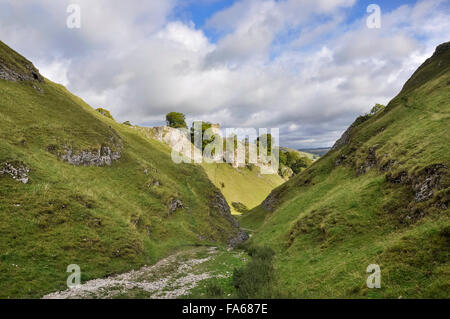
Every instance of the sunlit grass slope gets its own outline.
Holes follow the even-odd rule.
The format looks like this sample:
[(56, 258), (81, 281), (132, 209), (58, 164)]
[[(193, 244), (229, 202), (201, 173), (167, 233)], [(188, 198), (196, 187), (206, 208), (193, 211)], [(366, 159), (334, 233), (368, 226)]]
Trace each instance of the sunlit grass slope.
[[(159, 142), (146, 139), (127, 126), (106, 118), (63, 87), (48, 80), (13, 82), (0, 79), (0, 167), (6, 163), (21, 163), (29, 168), (30, 181), (26, 184), (16, 181), (7, 174), (0, 175), (0, 298), (17, 297), (40, 297), (46, 293), (66, 288), (66, 267), (70, 264), (77, 264), (81, 267), (82, 281), (124, 271), (154, 262), (174, 250), (191, 244), (224, 243), (237, 234), (237, 229), (224, 214), (219, 211), (217, 203), (218, 190), (209, 180), (201, 166), (186, 164), (174, 164), (171, 160), (169, 148)], [(108, 166), (75, 166), (62, 161), (59, 156), (69, 148), (75, 152), (98, 149), (107, 144), (121, 152), (121, 158)], [(0, 61), (18, 72), (25, 70), (29, 62), (0, 42)], [(169, 208), (174, 200), (180, 200), (183, 207)]]
[(274, 188), (282, 184), (285, 180), (281, 178), (278, 174), (261, 174), (259, 167), (254, 166), (250, 168), (246, 167), (234, 168), (230, 165), (226, 163), (210, 164), (204, 163), (202, 165), (210, 179), (216, 187), (220, 189), (230, 206), (233, 214), (241, 214), (233, 207), (232, 203), (243, 203), (249, 210), (260, 204), (269, 194)]
[[(423, 64), (405, 85), (400, 93), (378, 114), (358, 118), (338, 145), (306, 170), (274, 190), (262, 204), (240, 219), (241, 225), (256, 231), (252, 239), (258, 245), (266, 244), (277, 250), (276, 266), (281, 286), (295, 297), (327, 297), (448, 298), (450, 294), (450, 222), (449, 217), (450, 169), (450, 43), (439, 46), (434, 55)], [(369, 289), (366, 285), (368, 264), (378, 264), (381, 268), (381, 289)]]

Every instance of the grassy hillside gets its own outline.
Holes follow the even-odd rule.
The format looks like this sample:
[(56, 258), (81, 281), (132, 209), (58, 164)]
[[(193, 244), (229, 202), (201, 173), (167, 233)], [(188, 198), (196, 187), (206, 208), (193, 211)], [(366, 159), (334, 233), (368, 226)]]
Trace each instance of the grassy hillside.
[[(235, 167), (227, 163), (215, 163), (211, 164), (203, 161), (201, 165), (209, 178), (213, 183), (222, 193), (226, 199), (230, 207), (232, 213), (238, 215), (258, 205), (269, 195), (270, 191), (284, 182), (285, 180), (277, 174), (260, 174), (260, 168), (255, 165)], [(145, 138), (162, 141), (172, 147), (178, 144), (183, 145), (186, 149), (193, 148), (191, 140), (186, 138), (176, 129), (168, 127), (149, 127), (131, 126), (137, 131), (142, 134)], [(238, 211), (232, 206), (238, 207)]]
[(296, 152), (302, 157), (306, 157), (312, 160), (314, 160), (318, 157), (316, 155), (311, 152), (304, 151), (302, 150), (298, 150), (286, 147), (280, 147), (280, 151), (289, 152)]
[(324, 155), (328, 152), (330, 148), (312, 148), (310, 149), (300, 149), (299, 151), (303, 152), (307, 154), (312, 154), (310, 155), (314, 158), (312, 159), (317, 159)]
[(213, 242), (224, 244), (241, 239), (242, 234), (230, 214), (219, 191), (210, 181), (201, 166), (186, 164), (175, 165), (171, 160), (169, 148), (160, 142), (146, 139), (128, 126), (120, 124), (102, 115), (61, 86), (41, 77), (31, 63), (0, 42), (0, 188), (0, 298), (17, 297), (39, 297), (52, 291), (66, 288), (66, 267), (70, 264), (79, 264), (83, 281), (124, 271), (154, 262), (181, 247)]
[(246, 167), (234, 168), (230, 165), (225, 163), (215, 164), (210, 164), (204, 163), (202, 165), (208, 176), (215, 186), (221, 190), (229, 205), (233, 214), (241, 214), (233, 207), (233, 203), (243, 203), (249, 210), (260, 204), (269, 194), (274, 188), (282, 184), (285, 181), (277, 174), (260, 174), (260, 167), (252, 167), (251, 169)]
[[(280, 285), (294, 297), (328, 297), (447, 298), (450, 294), (450, 224), (448, 207), (450, 190), (450, 142), (448, 132), (450, 125), (450, 42), (437, 47), (435, 54), (418, 69), (396, 97), (382, 110), (376, 114), (359, 117), (330, 151), (306, 170), (274, 190), (262, 204), (240, 219), (242, 225), (255, 231), (252, 241), (259, 245), (268, 245), (276, 250), (276, 266)], [(381, 268), (381, 289), (369, 289), (366, 285), (368, 264), (378, 264)]]

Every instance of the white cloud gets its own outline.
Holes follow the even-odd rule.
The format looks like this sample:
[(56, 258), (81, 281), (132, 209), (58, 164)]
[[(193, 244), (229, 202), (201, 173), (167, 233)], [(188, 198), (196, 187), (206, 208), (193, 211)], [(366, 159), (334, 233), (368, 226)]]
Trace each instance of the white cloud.
[[(450, 13), (441, 9), (442, 1), (422, 1), (413, 6), (402, 6), (390, 13), (382, 13), (382, 29), (368, 29), (365, 24), (365, 11), (361, 13), (361, 18), (349, 25), (345, 24), (346, 18), (344, 9), (355, 2), (350, 0), (320, 1), (265, 1), (247, 0), (238, 2), (210, 18), (205, 27), (217, 29), (221, 35), (216, 43), (212, 43), (201, 29), (196, 28), (193, 23), (177, 21), (171, 16), (176, 1), (148, 1), (137, 4), (123, 1), (78, 1), (82, 9), (82, 28), (78, 30), (65, 28), (65, 7), (69, 1), (31, 0), (24, 2), (0, 0), (0, 38), (33, 61), (48, 78), (64, 84), (94, 107), (102, 106), (110, 109), (119, 121), (129, 120), (139, 124), (162, 124), (165, 112), (180, 111), (186, 113), (189, 121), (200, 119), (219, 122), (228, 127), (280, 127), (281, 143), (288, 146), (308, 147), (331, 145), (358, 114), (368, 111), (376, 103), (385, 103), (397, 93), (406, 80), (424, 59), (430, 55), (437, 44), (448, 41), (450, 26)], [(293, 29), (295, 36), (282, 38)]]
[(69, 85), (69, 81), (67, 76), (68, 70), (70, 67), (70, 60), (54, 60), (49, 62), (38, 62), (35, 64), (41, 65), (40, 73), (47, 78), (57, 83), (61, 84), (65, 86)]

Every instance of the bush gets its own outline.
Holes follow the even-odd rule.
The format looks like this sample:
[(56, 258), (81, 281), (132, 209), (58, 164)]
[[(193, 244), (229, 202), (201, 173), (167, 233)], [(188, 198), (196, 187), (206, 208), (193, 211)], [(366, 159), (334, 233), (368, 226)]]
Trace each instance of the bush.
[(131, 121), (127, 121), (123, 122), (123, 124), (128, 126), (132, 126), (133, 125), (129, 122)]
[(370, 114), (373, 115), (374, 115), (378, 113), (383, 110), (384, 110), (385, 106), (381, 104), (377, 104), (371, 109)]
[(113, 121), (114, 119), (111, 114), (110, 111), (106, 110), (108, 109), (101, 108), (97, 108), (96, 111), (108, 118), (112, 119)]

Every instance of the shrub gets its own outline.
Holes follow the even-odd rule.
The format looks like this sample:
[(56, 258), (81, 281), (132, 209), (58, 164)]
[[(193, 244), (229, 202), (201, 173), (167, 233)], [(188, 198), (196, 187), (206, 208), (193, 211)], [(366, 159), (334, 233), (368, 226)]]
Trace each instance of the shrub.
[(127, 121), (123, 122), (123, 124), (128, 126), (132, 126), (133, 125), (129, 122), (131, 121)]
[(371, 109), (370, 114), (372, 115), (376, 114), (381, 111), (384, 110), (385, 106), (381, 104), (378, 104), (378, 103)]
[(111, 114), (110, 111), (107, 110), (103, 108), (98, 108), (95, 110), (106, 117), (110, 118), (110, 119), (114, 120), (114, 119)]

